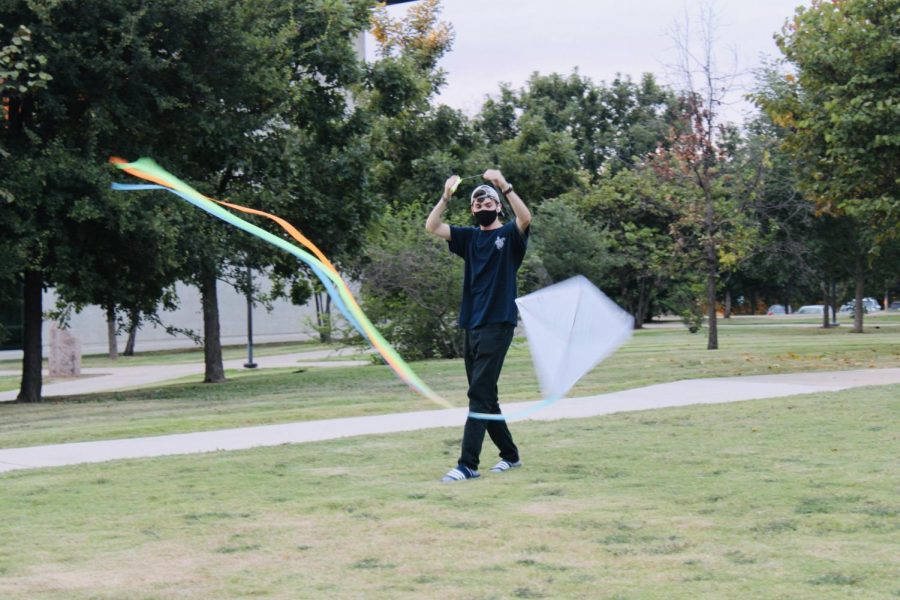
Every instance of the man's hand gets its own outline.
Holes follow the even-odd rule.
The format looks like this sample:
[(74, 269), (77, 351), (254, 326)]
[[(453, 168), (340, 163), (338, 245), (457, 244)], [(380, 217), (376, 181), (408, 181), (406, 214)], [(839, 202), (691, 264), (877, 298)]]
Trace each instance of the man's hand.
[(482, 176), (485, 180), (489, 181), (497, 188), (502, 191), (508, 187), (508, 184), (502, 174), (500, 170), (496, 169), (488, 169)]
[(520, 232), (524, 234), (531, 222), (532, 216), (530, 211), (519, 196), (516, 191), (512, 190), (510, 184), (506, 181), (499, 169), (489, 169), (483, 174), (483, 178), (491, 182), (505, 197), (516, 217), (516, 225)]
[(453, 175), (446, 180), (444, 190), (442, 197), (443, 200), (448, 203), (451, 197), (458, 187), (461, 181), (461, 177), (457, 175)]
[(453, 175), (446, 180), (443, 192), (441, 198), (434, 206), (426, 220), (426, 231), (441, 238), (449, 241), (451, 237), (451, 227), (442, 221), (442, 215), (449, 205), (450, 198), (457, 188), (462, 179), (457, 175)]

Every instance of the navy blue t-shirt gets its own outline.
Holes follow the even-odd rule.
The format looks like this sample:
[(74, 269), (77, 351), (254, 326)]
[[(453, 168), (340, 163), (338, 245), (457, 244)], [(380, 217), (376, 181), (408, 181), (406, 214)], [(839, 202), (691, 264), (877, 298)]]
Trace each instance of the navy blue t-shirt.
[(465, 259), (464, 286), (459, 318), (459, 326), (464, 329), (473, 329), (484, 325), (500, 323), (516, 324), (518, 315), (515, 300), (517, 293), (516, 273), (522, 262), (526, 253), (529, 229), (522, 235), (513, 220), (494, 230), (482, 230), (478, 227), (465, 227), (451, 226), (451, 238), (448, 243), (450, 251)]

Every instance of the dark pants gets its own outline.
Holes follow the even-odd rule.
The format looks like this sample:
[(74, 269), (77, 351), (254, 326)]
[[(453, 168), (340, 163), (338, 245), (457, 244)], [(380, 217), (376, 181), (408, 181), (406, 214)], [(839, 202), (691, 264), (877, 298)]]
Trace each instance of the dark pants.
[[(491, 414), (501, 414), (498, 398), (497, 384), (506, 354), (513, 338), (514, 326), (506, 324), (493, 324), (466, 331), (465, 340), (465, 365), (469, 385), (468, 394), (470, 411)], [(500, 457), (510, 462), (519, 461), (518, 451), (505, 420), (488, 420), (469, 417), (465, 425), (461, 454), (458, 463), (477, 470), (485, 432), (487, 431), (491, 439), (500, 451)]]

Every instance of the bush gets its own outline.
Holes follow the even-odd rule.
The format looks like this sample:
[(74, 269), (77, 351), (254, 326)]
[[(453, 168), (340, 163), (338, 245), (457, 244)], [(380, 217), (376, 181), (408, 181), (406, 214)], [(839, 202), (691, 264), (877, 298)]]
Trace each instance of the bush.
[(361, 303), (369, 317), (387, 339), (406, 360), (462, 357), (462, 333), (457, 324), (459, 305), (462, 293), (463, 261), (449, 252), (445, 242), (424, 231), (425, 216), (430, 208), (414, 205), (405, 208), (387, 211), (369, 235), (367, 257), (361, 272)]

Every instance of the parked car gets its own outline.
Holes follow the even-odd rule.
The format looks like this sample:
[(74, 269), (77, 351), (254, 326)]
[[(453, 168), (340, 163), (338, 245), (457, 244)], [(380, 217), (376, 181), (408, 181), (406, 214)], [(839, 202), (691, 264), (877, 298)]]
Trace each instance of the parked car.
[(867, 297), (869, 298), (863, 298), (863, 303), (865, 307), (868, 312), (877, 312), (882, 310), (880, 303), (873, 298)]
[[(822, 315), (825, 311), (826, 307), (823, 305), (806, 305), (801, 307), (793, 314), (815, 314)], [(832, 311), (829, 309), (828, 313), (831, 314)]]
[(892, 311), (900, 311), (900, 300), (896, 301), (892, 301), (887, 310)]
[[(864, 313), (877, 312), (882, 310), (880, 304), (874, 299), (870, 297), (862, 298), (862, 302)], [(842, 305), (839, 312), (853, 314), (855, 313), (855, 300)]]
[(778, 304), (768, 307), (766, 314), (769, 315), (782, 315), (786, 314), (785, 306)]

